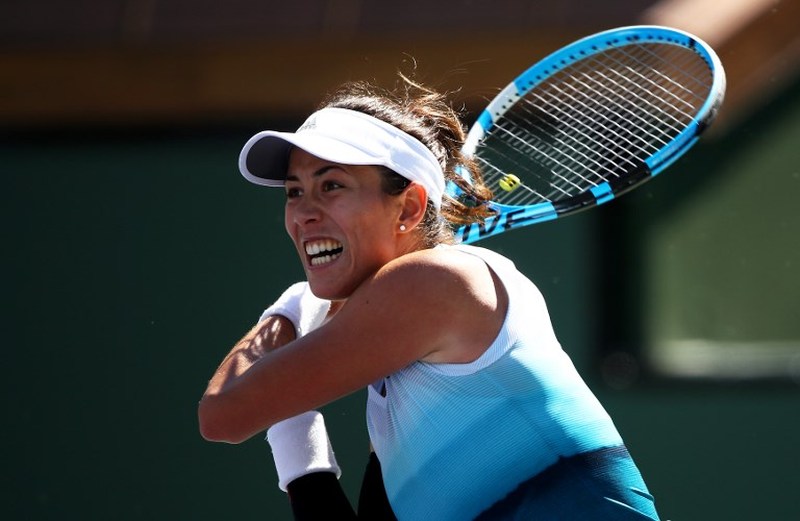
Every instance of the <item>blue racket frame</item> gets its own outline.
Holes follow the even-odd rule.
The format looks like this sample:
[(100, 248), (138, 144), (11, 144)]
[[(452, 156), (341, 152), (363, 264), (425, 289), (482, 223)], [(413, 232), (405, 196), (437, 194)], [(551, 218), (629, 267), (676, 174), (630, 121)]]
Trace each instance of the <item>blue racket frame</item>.
[[(683, 31), (663, 26), (639, 25), (607, 30), (578, 40), (549, 55), (530, 67), (504, 88), (485, 108), (469, 131), (462, 150), (468, 156), (473, 156), (479, 148), (486, 133), (513, 104), (538, 85), (567, 66), (611, 48), (648, 43), (671, 44), (693, 50), (707, 63), (713, 78), (709, 96), (700, 108), (693, 121), (667, 144), (645, 160), (643, 166), (613, 181), (603, 182), (576, 196), (553, 203), (547, 202), (523, 206), (514, 206), (491, 202), (487, 203), (497, 214), (484, 222), (465, 225), (455, 229), (456, 241), (463, 243), (471, 243), (520, 227), (548, 221), (608, 202), (657, 175), (667, 168), (692, 147), (715, 118), (724, 97), (726, 79), (722, 65), (717, 55), (710, 46), (695, 36)], [(459, 189), (451, 182), (450, 193), (459, 193)]]

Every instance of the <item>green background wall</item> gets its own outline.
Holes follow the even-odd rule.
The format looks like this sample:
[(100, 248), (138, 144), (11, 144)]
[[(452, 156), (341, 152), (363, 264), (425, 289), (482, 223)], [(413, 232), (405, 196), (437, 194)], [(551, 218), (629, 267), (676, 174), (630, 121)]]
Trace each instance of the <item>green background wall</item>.
[[(0, 503), (4, 520), (82, 519), (288, 520), (286, 498), (278, 491), (268, 447), (258, 438), (237, 446), (207, 443), (198, 434), (195, 410), (207, 380), (221, 357), (284, 287), (302, 276), (282, 227), (280, 192), (250, 186), (237, 174), (236, 162), (241, 145), (260, 124), (243, 129), (142, 129), (127, 132), (111, 129), (4, 134), (1, 144), (4, 288), (2, 391), (3, 431)], [(650, 296), (599, 291), (627, 275), (598, 272), (609, 246), (597, 240), (596, 229), (622, 208), (635, 218), (644, 201), (650, 201), (647, 219), (664, 223), (676, 209), (667, 203), (681, 176), (707, 174), (709, 159), (731, 154), (728, 169), (739, 154), (758, 156), (758, 146), (770, 147), (770, 129), (782, 129), (783, 159), (769, 167), (785, 173), (783, 189), (739, 213), (731, 225), (747, 223), (766, 206), (776, 205), (795, 216), (799, 188), (800, 89), (794, 87), (770, 110), (700, 148), (614, 210), (601, 209), (485, 242), (512, 257), (542, 288), (566, 350), (613, 415), (654, 492), (664, 520), (796, 520), (800, 509), (800, 393), (796, 384), (686, 382), (642, 379), (620, 390), (603, 379), (596, 362), (605, 348), (597, 337), (614, 306)], [(333, 442), (345, 470), (343, 484), (355, 496), (367, 448), (362, 409), (364, 397), (359, 394), (325, 408)], [(647, 220), (624, 231), (623, 240), (631, 252), (647, 249)], [(796, 266), (784, 272), (784, 284), (795, 288), (799, 277)], [(787, 316), (798, 318), (798, 293), (787, 300)], [(778, 250), (797, 254), (796, 234), (782, 234), (795, 242)], [(711, 239), (696, 247), (712, 252), (721, 245)], [(627, 262), (646, 263), (647, 254), (633, 254)], [(755, 170), (742, 175), (758, 176), (758, 161), (742, 164)], [(685, 194), (701, 215), (701, 198)]]

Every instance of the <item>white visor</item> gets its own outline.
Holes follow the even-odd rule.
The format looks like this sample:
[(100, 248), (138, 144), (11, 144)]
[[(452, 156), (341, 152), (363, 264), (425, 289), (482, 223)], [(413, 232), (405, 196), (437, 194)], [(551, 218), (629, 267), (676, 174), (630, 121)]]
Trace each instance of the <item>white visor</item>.
[(268, 186), (283, 186), (287, 173), (289, 153), (293, 146), (300, 148), (312, 155), (328, 161), (346, 165), (382, 165), (425, 188), (429, 199), (436, 208), (440, 208), (445, 187), (444, 175), (440, 164), (432, 152), (421, 141), (383, 121), (358, 111), (339, 108), (324, 108), (312, 114), (296, 132), (263, 131), (253, 136), (244, 146), (239, 159), (239, 170), (246, 179), (256, 184)]

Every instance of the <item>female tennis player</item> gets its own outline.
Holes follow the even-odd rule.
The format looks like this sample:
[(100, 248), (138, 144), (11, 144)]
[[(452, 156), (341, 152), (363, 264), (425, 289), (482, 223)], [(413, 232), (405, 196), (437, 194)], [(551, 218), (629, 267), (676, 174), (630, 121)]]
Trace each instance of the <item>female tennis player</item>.
[[(440, 94), (407, 80), (395, 91), (384, 91), (365, 83), (349, 84), (337, 91), (294, 133), (263, 131), (249, 140), (240, 154), (240, 171), (250, 182), (286, 189), (285, 224), (307, 276), (307, 283), (295, 284), (264, 312), (262, 319), (230, 352), (213, 375), (199, 405), (200, 430), (205, 439), (237, 443), (267, 429), (282, 489), (288, 491), (296, 519), (338, 518), (420, 520), (523, 519), (657, 520), (654, 502), (609, 415), (583, 381), (556, 339), (542, 295), (511, 261), (494, 252), (474, 246), (455, 245), (450, 225), (484, 219), (487, 194), (475, 165), (460, 154), (465, 134), (458, 115)], [(339, 471), (318, 407), (367, 387), (367, 426), (373, 450), (357, 509), (352, 509), (337, 482)], [(461, 185), (468, 195), (454, 199), (446, 188), (447, 179)], [(461, 169), (466, 169), (473, 185), (465, 187)]]

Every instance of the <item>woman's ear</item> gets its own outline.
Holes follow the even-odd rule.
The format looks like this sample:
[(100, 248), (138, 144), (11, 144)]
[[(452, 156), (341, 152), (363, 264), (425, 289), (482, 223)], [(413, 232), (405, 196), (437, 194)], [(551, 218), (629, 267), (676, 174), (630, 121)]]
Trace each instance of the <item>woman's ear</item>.
[(413, 182), (406, 187), (402, 194), (403, 201), (400, 215), (398, 219), (398, 227), (403, 226), (405, 230), (411, 230), (423, 220), (427, 206), (427, 194), (425, 190), (421, 185)]

